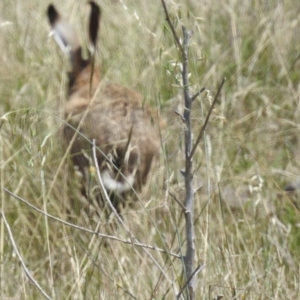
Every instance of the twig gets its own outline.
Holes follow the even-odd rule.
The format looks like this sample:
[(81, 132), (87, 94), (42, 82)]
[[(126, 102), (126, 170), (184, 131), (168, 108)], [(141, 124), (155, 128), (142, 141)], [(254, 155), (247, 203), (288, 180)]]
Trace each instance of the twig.
[(176, 299), (180, 299), (179, 298), (181, 295), (183, 291), (186, 287), (191, 279), (195, 276), (207, 266), (204, 263), (203, 265), (199, 265), (190, 276), (183, 286), (180, 291), (176, 297)]
[(131, 236), (133, 238), (134, 238), (133, 234), (128, 228), (122, 219), (119, 215), (111, 201), (109, 196), (104, 186), (100, 172), (96, 152), (96, 147), (95, 140), (94, 138), (92, 142), (93, 148), (93, 153), (94, 163), (96, 168), (98, 180), (100, 184), (102, 191), (103, 195), (104, 193), (105, 198), (114, 214), (117, 218), (120, 223), (124, 228)]
[[(93, 156), (95, 165), (97, 172), (98, 179), (102, 189), (102, 191), (113, 212), (117, 217), (119, 221), (130, 236), (130, 237), (132, 244), (136, 244), (134, 243), (137, 242), (137, 240), (133, 233), (124, 222), (117, 212), (110, 199), (104, 186), (101, 176), (97, 159), (96, 153), (96, 149), (95, 140), (93, 140)], [(158, 268), (168, 281), (172, 283), (163, 269), (149, 252), (144, 248), (142, 248), (142, 249), (153, 262)]]
[(131, 241), (119, 238), (115, 236), (105, 234), (94, 231), (62, 220), (61, 219), (44, 212), (44, 211), (36, 207), (30, 203), (26, 200), (16, 195), (7, 189), (5, 187), (3, 190), (10, 195), (16, 199), (22, 202), (38, 212), (48, 217), (65, 225), (82, 231), (88, 233), (93, 234), (99, 237), (106, 238), (112, 240), (118, 241), (123, 243), (133, 245), (139, 247), (157, 251), (163, 253), (167, 254), (173, 257), (181, 259), (182, 257), (179, 255), (162, 249), (154, 246), (143, 244), (137, 241)]
[[(64, 155), (61, 160), (59, 166), (58, 166), (55, 178), (56, 178), (63, 166), (65, 161), (66, 160), (77, 137), (80, 136), (84, 137), (88, 142), (90, 140), (84, 135), (80, 132), (85, 120), (87, 117), (91, 107), (99, 93), (102, 87), (102, 84), (99, 84), (87, 108), (83, 114), (83, 115), (77, 127), (78, 128), (75, 128), (68, 123), (69, 120), (63, 120), (62, 123), (71, 128), (74, 129), (74, 134), (66, 150), (65, 151)], [(45, 199), (49, 199), (48, 198), (51, 192), (54, 187), (56, 180), (54, 179), (51, 184)]]
[(119, 283), (114, 280), (107, 272), (107, 271), (104, 267), (97, 263), (97, 262), (90, 252), (91, 251), (87, 251), (79, 241), (78, 245), (85, 253), (88, 258), (92, 261), (93, 265), (97, 267), (108, 279), (112, 284), (116, 284), (116, 286), (127, 294), (132, 298), (135, 300), (137, 300), (137, 299), (130, 291), (125, 288)]
[(27, 268), (21, 255), (19, 252), (15, 242), (9, 225), (6, 219), (4, 212), (1, 212), (1, 215), (8, 233), (12, 246), (22, 266), (26, 275), (33, 283), (40, 292), (46, 299), (50, 299), (51, 300), (51, 297), (42, 289), (38, 283), (30, 273), (30, 272)]
[(191, 152), (189, 156), (190, 160), (191, 159), (199, 143), (206, 128), (208, 123), (213, 109), (218, 99), (218, 97), (224, 84), (226, 80), (224, 77), (220, 85), (213, 101), (213, 103), (212, 103), (205, 121), (198, 136)]
[(205, 92), (205, 87), (204, 87), (199, 90), (201, 91), (198, 91), (195, 95), (191, 97), (191, 101), (193, 102), (204, 90)]
[(174, 113), (179, 116), (182, 121), (185, 122), (185, 118), (184, 117), (179, 111), (175, 110)]
[(172, 32), (174, 38), (182, 54), (183, 52), (183, 48), (177, 35), (174, 27), (169, 15), (166, 5), (164, 0), (160, 0), (162, 1), (162, 3), (164, 10), (166, 18), (166, 20), (168, 23)]
[(184, 212), (187, 210), (183, 203), (180, 201), (172, 191), (168, 190), (168, 193), (175, 202), (181, 207)]

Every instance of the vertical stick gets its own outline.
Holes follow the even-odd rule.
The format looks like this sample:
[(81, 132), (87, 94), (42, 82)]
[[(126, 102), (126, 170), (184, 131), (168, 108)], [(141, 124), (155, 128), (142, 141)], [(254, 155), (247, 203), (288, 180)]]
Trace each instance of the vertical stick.
[(184, 110), (185, 128), (185, 174), (184, 172), (185, 182), (186, 195), (185, 204), (186, 209), (185, 213), (187, 245), (185, 259), (184, 258), (186, 276), (186, 280), (189, 280), (188, 287), (189, 299), (194, 299), (195, 296), (194, 291), (195, 282), (194, 277), (190, 277), (193, 273), (194, 269), (194, 263), (195, 245), (193, 217), (194, 201), (194, 194), (192, 182), (192, 159), (191, 155), (192, 145), (191, 113), (191, 109), (192, 101), (190, 95), (189, 85), (188, 78), (188, 47), (190, 34), (184, 26), (182, 27), (183, 35), (183, 49), (182, 54), (183, 58), (182, 67), (182, 75), (184, 91), (185, 111)]

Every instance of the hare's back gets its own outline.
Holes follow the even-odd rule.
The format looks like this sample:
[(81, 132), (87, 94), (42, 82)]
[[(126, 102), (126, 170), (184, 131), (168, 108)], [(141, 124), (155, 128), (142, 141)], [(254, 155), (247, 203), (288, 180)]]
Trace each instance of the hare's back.
[(143, 143), (152, 143), (156, 144), (157, 136), (156, 131), (152, 125), (151, 120), (144, 110), (142, 108), (131, 110), (120, 106), (114, 107), (114, 112), (110, 109), (103, 109), (99, 106), (89, 114), (88, 119), (83, 125), (83, 131), (91, 138), (95, 138), (98, 145), (126, 144), (130, 141), (133, 144), (139, 144), (145, 146)]
[(78, 99), (87, 99), (87, 88), (79, 90), (77, 94), (72, 97), (66, 107), (74, 107), (73, 111), (74, 113), (70, 121), (75, 124), (80, 122), (85, 113), (86, 109), (90, 109), (82, 125), (82, 130), (88, 139), (95, 139), (99, 146), (108, 146), (118, 144), (127, 144), (129, 138), (132, 143), (141, 145), (146, 143), (150, 151), (154, 151), (159, 146), (157, 134), (154, 124), (155, 120), (153, 111), (143, 103), (142, 97), (136, 92), (128, 88), (115, 84), (107, 82), (100, 82), (99, 86), (95, 88), (95, 94), (92, 96), (90, 105), (81, 105), (83, 101)]

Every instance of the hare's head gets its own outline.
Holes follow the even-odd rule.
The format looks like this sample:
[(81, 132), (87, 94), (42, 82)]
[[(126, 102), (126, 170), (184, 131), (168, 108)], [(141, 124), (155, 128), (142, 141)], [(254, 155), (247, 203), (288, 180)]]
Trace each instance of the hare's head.
[(99, 81), (99, 76), (96, 72), (94, 75), (92, 71), (93, 65), (93, 59), (96, 47), (101, 11), (98, 5), (91, 1), (89, 2), (90, 10), (88, 25), (88, 33), (89, 45), (88, 50), (89, 56), (87, 60), (82, 57), (82, 47), (79, 41), (79, 39), (73, 27), (65, 20), (59, 14), (53, 4), (48, 5), (47, 14), (53, 31), (54, 37), (61, 50), (68, 55), (71, 63), (71, 70), (69, 73), (69, 94), (71, 94), (87, 83), (91, 80), (91, 74), (93, 74), (93, 81)]

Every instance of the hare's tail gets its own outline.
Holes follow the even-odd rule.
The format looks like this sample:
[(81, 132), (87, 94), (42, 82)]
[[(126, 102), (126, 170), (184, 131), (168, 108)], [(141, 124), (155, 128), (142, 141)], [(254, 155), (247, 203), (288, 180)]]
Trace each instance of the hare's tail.
[(119, 180), (115, 178), (111, 175), (109, 171), (106, 170), (101, 173), (101, 178), (103, 182), (103, 184), (106, 189), (107, 190), (112, 192), (116, 194), (121, 194), (130, 190), (131, 190), (135, 181), (135, 177), (134, 174), (130, 174), (124, 178), (121, 178), (124, 180)]
[(108, 155), (109, 161), (106, 161), (101, 172), (101, 178), (106, 189), (112, 192), (117, 194), (121, 194), (131, 190), (136, 180), (137, 173), (140, 166), (140, 155), (138, 150), (134, 147), (130, 147), (130, 142), (128, 142), (125, 148), (121, 147), (115, 149)]

